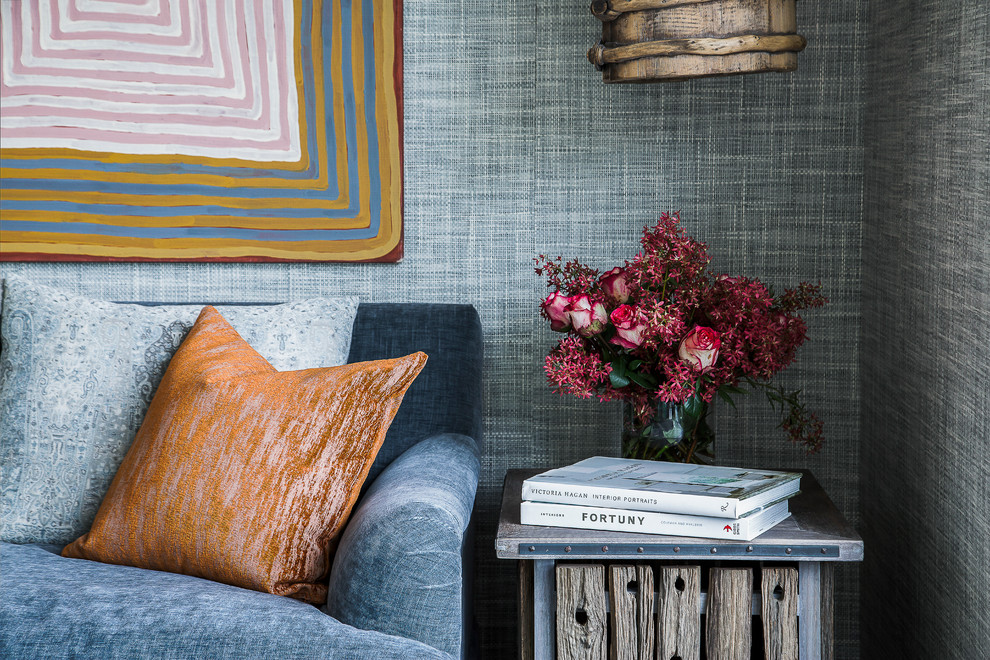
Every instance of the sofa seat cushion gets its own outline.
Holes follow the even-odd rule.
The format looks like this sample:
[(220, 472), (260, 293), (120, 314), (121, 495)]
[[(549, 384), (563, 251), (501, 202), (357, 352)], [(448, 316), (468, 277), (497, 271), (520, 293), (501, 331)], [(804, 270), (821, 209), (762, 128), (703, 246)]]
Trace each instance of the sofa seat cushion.
[(152, 657), (157, 659), (294, 658), (375, 658), (379, 660), (406, 658), (448, 658), (447, 654), (415, 641), (346, 626), (312, 606), (296, 600), (176, 574), (60, 557), (58, 546), (0, 544), (0, 658), (123, 658)]

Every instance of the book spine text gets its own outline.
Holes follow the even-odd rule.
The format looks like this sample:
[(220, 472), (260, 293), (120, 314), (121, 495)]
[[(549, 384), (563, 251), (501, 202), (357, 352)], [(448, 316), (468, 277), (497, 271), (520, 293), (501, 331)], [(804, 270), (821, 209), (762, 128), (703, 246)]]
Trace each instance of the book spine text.
[(655, 534), (721, 539), (750, 540), (787, 516), (786, 506), (771, 520), (760, 520), (760, 525), (753, 525), (746, 519), (732, 520), (698, 516), (627, 510), (608, 509), (596, 507), (524, 501), (521, 505), (521, 523), (525, 524)]
[(643, 511), (673, 513), (733, 519), (737, 518), (738, 501), (719, 497), (664, 493), (611, 488), (589, 485), (568, 485), (546, 484), (525, 480), (522, 489), (522, 499), (530, 501), (603, 507)]

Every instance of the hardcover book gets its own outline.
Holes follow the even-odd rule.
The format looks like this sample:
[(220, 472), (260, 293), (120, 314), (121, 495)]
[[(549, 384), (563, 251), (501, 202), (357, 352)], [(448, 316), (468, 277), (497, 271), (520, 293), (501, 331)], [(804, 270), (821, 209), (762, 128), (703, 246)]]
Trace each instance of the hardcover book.
[(569, 466), (550, 470), (525, 480), (522, 487), (522, 499), (537, 502), (584, 505), (616, 509), (673, 513), (736, 519), (770, 504), (794, 496), (799, 492), (800, 474), (795, 473), (605, 457), (592, 457)]
[(785, 499), (743, 518), (730, 520), (723, 518), (642, 511), (620, 510), (602, 507), (522, 501), (520, 511), (520, 520), (522, 524), (655, 534), (691, 537), (750, 541), (790, 516), (788, 505)]

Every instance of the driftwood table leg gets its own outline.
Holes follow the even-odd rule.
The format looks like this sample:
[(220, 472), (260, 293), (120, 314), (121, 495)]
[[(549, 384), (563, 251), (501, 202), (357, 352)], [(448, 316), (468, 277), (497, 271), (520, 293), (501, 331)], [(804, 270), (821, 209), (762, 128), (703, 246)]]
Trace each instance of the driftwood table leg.
[(799, 647), (801, 660), (833, 660), (833, 635), (832, 631), (833, 621), (833, 565), (822, 562), (799, 562)]
[(701, 566), (664, 566), (659, 569), (658, 578), (657, 631), (657, 643), (658, 659), (665, 660), (676, 657), (686, 660), (700, 660), (700, 642), (701, 638), (700, 617), (700, 600)]
[(533, 561), (518, 560), (519, 578), (519, 599), (518, 618), (519, 660), (533, 660), (534, 643), (533, 639), (534, 621), (533, 592)]
[(766, 660), (799, 660), (798, 649), (798, 570), (788, 567), (783, 568), (765, 565), (761, 570), (761, 611), (764, 645), (764, 656)]
[(567, 564), (556, 567), (556, 616), (557, 660), (608, 660), (607, 636), (607, 609), (605, 587), (605, 567), (600, 564)]
[(556, 652), (555, 628), (556, 624), (555, 617), (551, 614), (556, 610), (555, 569), (555, 561), (547, 559), (533, 560), (533, 656), (534, 660), (554, 660)]
[(748, 568), (741, 569), (714, 567), (709, 570), (709, 587), (706, 611), (706, 646), (708, 660), (749, 660), (752, 643), (752, 589), (753, 579), (752, 570)]

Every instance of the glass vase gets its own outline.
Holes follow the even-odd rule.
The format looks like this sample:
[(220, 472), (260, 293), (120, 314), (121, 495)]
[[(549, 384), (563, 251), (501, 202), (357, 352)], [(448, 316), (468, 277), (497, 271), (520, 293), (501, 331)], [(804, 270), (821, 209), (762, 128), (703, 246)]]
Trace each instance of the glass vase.
[(651, 407), (653, 414), (648, 420), (636, 415), (633, 404), (625, 403), (622, 439), (622, 456), (626, 458), (702, 464), (714, 464), (714, 431), (711, 425), (711, 404), (697, 398), (693, 398), (684, 403), (667, 403), (657, 399)]

